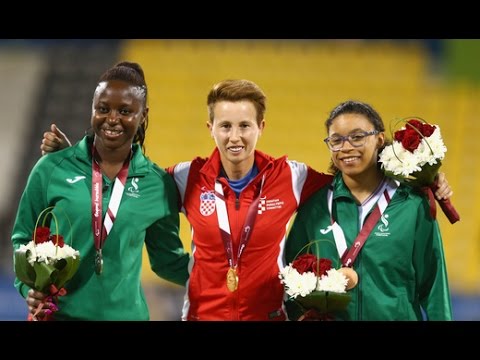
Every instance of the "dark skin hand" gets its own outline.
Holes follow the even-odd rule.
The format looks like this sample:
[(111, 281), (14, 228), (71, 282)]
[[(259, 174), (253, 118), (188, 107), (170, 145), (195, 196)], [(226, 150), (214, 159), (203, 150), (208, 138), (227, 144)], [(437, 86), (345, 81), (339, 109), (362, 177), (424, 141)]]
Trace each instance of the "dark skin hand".
[(54, 152), (71, 146), (71, 143), (67, 137), (55, 124), (51, 124), (51, 129), (43, 134), (43, 139), (40, 148), (42, 152), (42, 156), (50, 152)]
[[(43, 319), (47, 315), (49, 315), (58, 310), (57, 306), (53, 303), (48, 295), (36, 290), (30, 289), (27, 295), (26, 300), (29, 312), (32, 316), (33, 320)], [(38, 311), (41, 304), (44, 306)]]

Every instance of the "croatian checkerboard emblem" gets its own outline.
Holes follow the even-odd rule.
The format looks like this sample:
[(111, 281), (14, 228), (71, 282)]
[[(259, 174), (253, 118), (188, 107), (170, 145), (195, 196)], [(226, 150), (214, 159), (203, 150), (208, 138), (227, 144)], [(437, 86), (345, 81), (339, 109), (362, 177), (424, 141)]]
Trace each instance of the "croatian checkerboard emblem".
[(213, 191), (207, 191), (209, 192), (205, 192), (201, 193), (200, 198), (200, 213), (204, 216), (210, 216), (215, 210), (215, 196)]
[(259, 202), (258, 205), (258, 214), (261, 214), (266, 211), (266, 195), (265, 197), (261, 197)]

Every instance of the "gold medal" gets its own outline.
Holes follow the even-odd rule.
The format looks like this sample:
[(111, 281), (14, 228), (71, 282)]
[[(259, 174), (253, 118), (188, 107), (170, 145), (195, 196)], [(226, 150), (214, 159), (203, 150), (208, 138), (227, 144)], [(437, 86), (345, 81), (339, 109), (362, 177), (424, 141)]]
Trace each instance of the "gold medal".
[(96, 251), (94, 265), (95, 263), (95, 271), (97, 275), (100, 275), (102, 273), (103, 267), (103, 260), (102, 253), (101, 249), (100, 249)]
[(238, 287), (238, 277), (235, 269), (234, 268), (230, 268), (227, 273), (226, 279), (226, 283), (227, 287), (230, 292), (234, 292)]

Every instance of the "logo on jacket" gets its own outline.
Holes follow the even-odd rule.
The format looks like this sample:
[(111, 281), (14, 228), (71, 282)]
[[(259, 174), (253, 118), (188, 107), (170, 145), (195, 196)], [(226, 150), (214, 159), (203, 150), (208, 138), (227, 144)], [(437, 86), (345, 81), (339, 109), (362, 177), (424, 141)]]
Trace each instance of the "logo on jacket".
[(277, 210), (282, 209), (284, 205), (284, 201), (279, 199), (268, 199), (268, 201), (266, 196), (260, 198), (258, 206), (258, 214), (261, 214), (269, 210)]
[(259, 201), (258, 208), (258, 214), (262, 214), (265, 210), (266, 212), (266, 197), (261, 197)]
[(71, 184), (73, 184), (77, 182), (86, 178), (85, 176), (75, 176), (75, 178), (74, 179), (68, 178), (65, 180)]
[(205, 191), (207, 192), (202, 192), (200, 195), (200, 213), (204, 216), (210, 216), (215, 210), (215, 196), (213, 191)]
[(382, 223), (377, 228), (378, 231), (374, 233), (377, 236), (385, 237), (390, 235), (389, 229), (388, 227), (389, 223), (388, 218), (389, 217), (388, 214), (382, 214), (380, 220)]
[(320, 233), (324, 235), (328, 233), (333, 230), (333, 226), (331, 225), (328, 226), (328, 227), (324, 229), (320, 229)]
[(140, 197), (139, 190), (138, 181), (139, 183), (139, 178), (135, 177), (133, 178), (132, 179), (130, 185), (127, 189), (126, 195), (137, 198)]

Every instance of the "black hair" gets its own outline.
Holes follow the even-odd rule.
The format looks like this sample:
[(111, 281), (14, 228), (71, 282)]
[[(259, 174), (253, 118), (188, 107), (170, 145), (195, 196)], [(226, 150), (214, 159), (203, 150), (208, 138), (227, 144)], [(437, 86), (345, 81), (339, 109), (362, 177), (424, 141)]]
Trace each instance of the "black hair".
[[(148, 90), (143, 69), (141, 67), (138, 63), (123, 61), (118, 63), (101, 75), (99, 82), (114, 80), (120, 80), (140, 88), (143, 93), (143, 104), (146, 109), (147, 107), (147, 100)], [(148, 113), (143, 123), (139, 125), (137, 132), (134, 137), (133, 143), (138, 143), (145, 153), (145, 148), (144, 144), (146, 132), (148, 125)]]
[[(341, 103), (337, 106), (330, 112), (329, 116), (325, 122), (325, 126), (328, 134), (329, 129), (335, 119), (341, 115), (346, 114), (359, 114), (365, 116), (378, 132), (385, 132), (385, 127), (382, 119), (378, 112), (370, 105), (366, 103), (358, 101), (353, 100), (349, 100)], [(333, 163), (333, 161), (331, 161), (328, 171), (334, 174), (338, 173), (338, 169)], [(386, 145), (390, 144), (390, 141), (386, 140), (383, 145), (378, 151), (379, 155), (383, 149)]]

